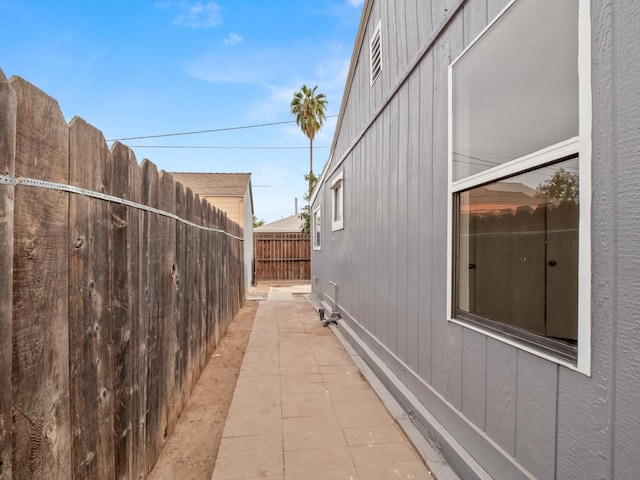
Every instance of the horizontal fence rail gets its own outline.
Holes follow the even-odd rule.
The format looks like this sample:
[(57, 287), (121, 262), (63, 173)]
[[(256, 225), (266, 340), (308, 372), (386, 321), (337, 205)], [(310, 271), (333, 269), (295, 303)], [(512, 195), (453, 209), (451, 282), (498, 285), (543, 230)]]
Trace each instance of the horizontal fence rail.
[(179, 217), (175, 214), (117, 197), (69, 185), (46, 181), (37, 179), (20, 177), (16, 178), (4, 175), (0, 175), (0, 185), (16, 185), (37, 187), (68, 192), (124, 205), (171, 218), (192, 227), (208, 231), (217, 232), (229, 236), (238, 240), (244, 241), (243, 237), (237, 236), (218, 228), (214, 228), (202, 226)]
[(66, 124), (56, 101), (19, 77), (6, 78), (0, 69), (0, 319), (0, 479), (120, 479), (145, 478), (171, 434), (198, 377), (244, 299), (242, 228), (146, 159), (139, 165), (131, 149), (117, 142), (109, 149), (101, 132), (78, 117)]

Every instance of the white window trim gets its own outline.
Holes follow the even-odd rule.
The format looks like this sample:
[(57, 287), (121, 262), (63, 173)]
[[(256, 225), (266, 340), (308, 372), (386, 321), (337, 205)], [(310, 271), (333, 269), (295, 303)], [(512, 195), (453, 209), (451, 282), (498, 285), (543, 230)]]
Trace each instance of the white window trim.
[[(591, 59), (591, 25), (590, 0), (579, 0), (578, 36), (579, 110), (579, 135), (534, 153), (458, 181), (453, 182), (453, 112), (452, 71), (454, 66), (465, 54), (517, 0), (512, 0), (500, 13), (449, 66), (448, 89), (448, 179), (447, 250), (447, 287), (446, 304), (447, 320), (568, 368), (589, 376), (591, 375), (591, 205), (592, 195), (591, 172), (592, 126)], [(578, 283), (578, 348), (576, 365), (558, 358), (518, 341), (454, 318), (453, 311), (453, 282), (454, 278), (453, 265), (453, 222), (454, 218), (453, 205), (453, 197), (455, 193), (544, 163), (571, 153), (578, 153), (579, 157), (580, 207), (579, 222)]]
[[(370, 41), (370, 85), (373, 86), (376, 81), (379, 77), (382, 71), (383, 66), (382, 57), (382, 49), (381, 26), (381, 20), (379, 20)], [(378, 67), (376, 71), (374, 71), (374, 60), (373, 56), (375, 43), (377, 43), (379, 48), (378, 60)]]
[[(341, 171), (332, 182), (331, 187), (332, 194), (331, 197), (332, 205), (331, 203), (332, 231), (340, 230), (344, 228), (344, 171)], [(341, 196), (339, 205), (341, 210), (340, 220), (336, 220), (335, 215), (335, 208), (336, 196), (338, 194)], [(339, 190), (338, 187), (342, 187)]]
[[(316, 244), (317, 236), (317, 226), (316, 219), (319, 214), (320, 218), (320, 222), (322, 222), (321, 206), (317, 206), (313, 211), (312, 216), (312, 236), (313, 234), (312, 240), (313, 250), (320, 251), (321, 249), (321, 238)], [(321, 232), (323, 230), (320, 230), (320, 234)]]

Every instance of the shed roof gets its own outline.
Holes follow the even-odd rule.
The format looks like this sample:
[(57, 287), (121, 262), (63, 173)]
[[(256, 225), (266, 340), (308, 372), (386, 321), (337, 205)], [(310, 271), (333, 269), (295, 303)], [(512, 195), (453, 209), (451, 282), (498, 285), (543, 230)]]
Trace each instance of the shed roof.
[(200, 196), (244, 196), (250, 183), (251, 173), (198, 173), (176, 172), (170, 172), (174, 178), (185, 186), (190, 188), (194, 193)]
[(294, 215), (254, 228), (254, 232), (258, 233), (295, 232), (301, 232), (303, 220), (300, 214)]

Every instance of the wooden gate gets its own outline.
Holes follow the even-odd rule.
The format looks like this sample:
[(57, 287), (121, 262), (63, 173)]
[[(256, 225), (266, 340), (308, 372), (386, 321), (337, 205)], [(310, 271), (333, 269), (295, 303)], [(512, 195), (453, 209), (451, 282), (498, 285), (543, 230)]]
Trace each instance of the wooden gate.
[(255, 274), (256, 282), (267, 280), (310, 280), (310, 235), (302, 233), (265, 233), (254, 233), (255, 257)]

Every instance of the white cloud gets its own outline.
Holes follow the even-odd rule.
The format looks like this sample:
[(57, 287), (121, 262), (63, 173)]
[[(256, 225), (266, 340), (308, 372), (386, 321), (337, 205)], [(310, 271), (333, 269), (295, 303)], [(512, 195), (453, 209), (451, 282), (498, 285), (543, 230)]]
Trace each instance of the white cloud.
[(349, 4), (355, 8), (361, 7), (364, 3), (364, 0), (348, 0)]
[(174, 24), (192, 28), (206, 28), (216, 26), (222, 24), (222, 17), (220, 12), (221, 8), (217, 3), (211, 2), (204, 4), (200, 2), (193, 3), (185, 1), (180, 3), (181, 14), (174, 19)]
[(240, 43), (243, 41), (243, 37), (236, 33), (232, 32), (223, 40), (224, 45), (227, 46), (232, 46)]

